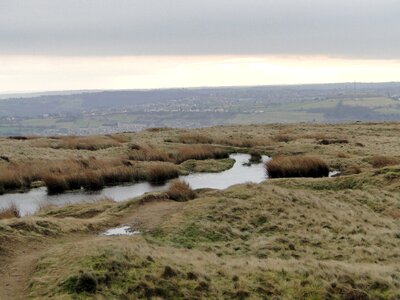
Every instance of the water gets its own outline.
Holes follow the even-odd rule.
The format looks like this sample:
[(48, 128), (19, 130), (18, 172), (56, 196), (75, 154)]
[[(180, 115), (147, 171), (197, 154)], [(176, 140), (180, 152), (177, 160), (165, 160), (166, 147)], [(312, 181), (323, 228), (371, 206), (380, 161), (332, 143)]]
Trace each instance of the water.
[[(93, 201), (106, 198), (110, 198), (118, 202), (128, 200), (142, 195), (147, 192), (165, 191), (168, 187), (168, 183), (161, 185), (154, 185), (145, 182), (126, 185), (122, 185), (104, 188), (103, 190), (96, 192), (75, 191), (57, 195), (47, 195), (46, 187), (33, 189), (25, 193), (19, 193), (5, 194), (0, 196), (0, 208), (9, 206), (12, 202), (19, 208), (21, 215), (25, 215), (32, 214), (38, 210), (40, 206), (50, 204), (60, 206), (77, 203)], [(250, 166), (244, 166), (243, 164), (249, 161), (250, 155), (246, 154), (233, 154), (229, 156), (236, 161), (231, 169), (218, 173), (197, 173), (179, 177), (190, 184), (193, 189), (204, 188), (224, 189), (232, 185), (248, 182), (259, 183), (265, 180), (266, 176), (263, 163), (254, 164)], [(269, 159), (267, 156), (263, 156), (263, 162)]]
[(123, 227), (118, 227), (109, 229), (101, 234), (101, 235), (112, 236), (118, 236), (127, 235), (129, 236), (139, 234), (141, 232), (132, 230), (130, 226), (121, 226)]
[(335, 170), (330, 172), (329, 173), (329, 177), (336, 177), (340, 175), (342, 173), (339, 171)]

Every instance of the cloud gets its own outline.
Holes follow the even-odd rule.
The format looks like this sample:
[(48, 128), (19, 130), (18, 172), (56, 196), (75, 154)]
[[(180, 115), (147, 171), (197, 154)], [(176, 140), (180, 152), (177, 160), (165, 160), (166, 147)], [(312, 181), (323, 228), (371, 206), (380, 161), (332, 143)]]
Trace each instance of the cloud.
[(381, 59), (389, 58), (398, 59), (400, 55), (400, 20), (399, 16), (400, 2), (396, 0), (339, 0), (333, 1), (319, 0), (143, 0), (2, 0), (0, 4), (0, 54), (96, 56), (167, 55), (269, 54), (292, 55), (321, 55), (343, 57)]

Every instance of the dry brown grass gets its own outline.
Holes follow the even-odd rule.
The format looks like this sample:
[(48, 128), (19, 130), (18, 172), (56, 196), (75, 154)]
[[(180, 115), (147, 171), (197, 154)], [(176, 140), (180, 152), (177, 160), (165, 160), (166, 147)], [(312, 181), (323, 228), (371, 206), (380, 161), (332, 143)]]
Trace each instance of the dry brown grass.
[(0, 209), (0, 220), (2, 219), (19, 218), (20, 216), (20, 212), (17, 206), (13, 203), (11, 203), (8, 207)]
[(370, 164), (375, 168), (380, 168), (391, 165), (395, 165), (400, 163), (400, 159), (396, 157), (390, 156), (376, 155), (370, 158)]
[(193, 145), (179, 148), (176, 152), (174, 156), (177, 163), (181, 163), (187, 160), (192, 159), (200, 160), (211, 159), (218, 159), (230, 157), (229, 156), (228, 152), (223, 150), (206, 145)]
[(208, 135), (196, 132), (189, 132), (191, 133), (186, 133), (178, 135), (177, 142), (185, 144), (214, 144), (231, 146), (248, 148), (258, 146), (267, 145), (271, 143), (269, 139), (264, 137), (256, 137), (239, 135), (219, 136), (220, 135), (212, 136), (208, 136)]
[(269, 177), (274, 178), (297, 177), (321, 177), (328, 176), (329, 172), (329, 168), (327, 164), (321, 159), (317, 157), (305, 156), (297, 156), (285, 157), (279, 156), (281, 157), (276, 157), (266, 163), (266, 169)]
[(335, 155), (339, 158), (349, 158), (350, 156), (350, 155), (344, 152), (339, 152)]
[(49, 146), (55, 149), (67, 149), (82, 150), (86, 150), (95, 151), (96, 150), (119, 146), (122, 143), (118, 137), (100, 136), (85, 136), (81, 137), (77, 136), (69, 136), (65, 137), (56, 137), (54, 142), (52, 142)]
[(21, 175), (16, 172), (6, 167), (0, 167), (0, 185), (4, 191), (12, 190), (20, 188), (24, 186), (25, 184)]
[(55, 161), (41, 160), (24, 163), (14, 164), (12, 169), (9, 165), (0, 165), (0, 186), (4, 192), (25, 188), (29, 188), (34, 181), (43, 181), (48, 188), (50, 193), (62, 193), (63, 191), (83, 188), (88, 189), (98, 189), (106, 185), (112, 185), (125, 182), (138, 181), (146, 179), (145, 170), (140, 170), (139, 166), (134, 166), (123, 157), (108, 159), (97, 159), (93, 158), (85, 159), (68, 159)]
[(128, 153), (128, 156), (130, 160), (141, 161), (171, 161), (169, 154), (161, 150), (156, 148), (153, 146), (145, 144), (144, 145), (132, 144), (131, 143), (130, 148), (130, 149)]
[(210, 137), (202, 134), (196, 133), (183, 133), (178, 136), (178, 141), (185, 144), (211, 144), (213, 143), (213, 139)]
[(169, 163), (157, 163), (149, 167), (148, 172), (148, 181), (149, 181), (153, 183), (162, 183), (170, 179), (175, 178), (179, 176), (179, 172), (177, 167), (173, 164)]
[(195, 198), (196, 194), (195, 193), (187, 182), (180, 180), (176, 180), (171, 183), (168, 189), (167, 194), (170, 199), (181, 202), (190, 200)]
[(130, 137), (124, 134), (120, 134), (116, 133), (118, 134), (111, 134), (106, 136), (116, 141), (121, 144), (124, 143), (128, 142), (130, 141)]
[(278, 133), (276, 134), (272, 137), (272, 139), (273, 141), (278, 142), (283, 142), (287, 143), (293, 140), (294, 139), (291, 135), (283, 133)]
[(351, 165), (347, 167), (346, 167), (344, 171), (342, 173), (345, 175), (347, 175), (360, 174), (362, 171), (361, 167), (357, 165)]
[(48, 175), (43, 178), (43, 180), (47, 188), (47, 192), (51, 195), (58, 194), (62, 193), (68, 190), (69, 188), (68, 184), (64, 177), (65, 176), (52, 174), (53, 175)]

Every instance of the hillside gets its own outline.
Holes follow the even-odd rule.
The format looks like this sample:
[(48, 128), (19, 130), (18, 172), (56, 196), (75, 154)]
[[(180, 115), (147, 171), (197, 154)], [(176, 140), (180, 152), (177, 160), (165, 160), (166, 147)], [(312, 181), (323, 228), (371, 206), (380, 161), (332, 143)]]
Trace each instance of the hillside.
[[(74, 299), (96, 298), (106, 299), (302, 299), (400, 299), (400, 159), (399, 154), (400, 123), (354, 123), (335, 125), (314, 125), (304, 124), (282, 125), (222, 126), (192, 130), (160, 128), (114, 136), (112, 143), (109, 136), (86, 137), (79, 141), (54, 138), (0, 139), (1, 167), (8, 170), (11, 164), (23, 171), (30, 163), (39, 168), (62, 162), (66, 158), (73, 160), (97, 159), (97, 166), (121, 157), (130, 162), (129, 168), (139, 167), (145, 170), (153, 163), (167, 163), (177, 167), (180, 172), (209, 171), (211, 167), (219, 166), (218, 171), (231, 167), (224, 157), (198, 157), (189, 164), (187, 159), (175, 160), (181, 148), (207, 146), (210, 151), (243, 152), (255, 151), (272, 157), (302, 155), (322, 158), (334, 170), (341, 171), (341, 176), (329, 178), (292, 178), (268, 179), (261, 184), (243, 183), (224, 190), (198, 189), (194, 199), (181, 202), (172, 200), (166, 192), (150, 193), (126, 202), (114, 203), (111, 199), (62, 207), (44, 206), (34, 215), (18, 218), (3, 218), (0, 222), (0, 299), (51, 298)], [(99, 233), (117, 226), (128, 226), (141, 233), (127, 236), (106, 236)], [(153, 156), (133, 156), (132, 144), (142, 147), (151, 145)], [(34, 185), (47, 184), (40, 178), (35, 178)], [(61, 176), (67, 171), (60, 163), (58, 171)]]
[(301, 122), (330, 123), (358, 121), (391, 121), (400, 119), (400, 83), (341, 83), (333, 84), (239, 87), (167, 89), (147, 90), (97, 91), (53, 93), (33, 96), (29, 94), (7, 99), (0, 100), (0, 135), (89, 135), (142, 130), (151, 127), (163, 127), (194, 128), (219, 125), (240, 124), (253, 124)]

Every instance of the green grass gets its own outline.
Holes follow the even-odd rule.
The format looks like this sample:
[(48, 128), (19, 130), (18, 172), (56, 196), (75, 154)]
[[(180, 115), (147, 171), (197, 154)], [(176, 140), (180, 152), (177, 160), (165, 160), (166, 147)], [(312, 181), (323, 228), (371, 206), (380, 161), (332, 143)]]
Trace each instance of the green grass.
[(227, 159), (221, 159), (217, 160), (213, 159), (199, 161), (197, 160), (188, 160), (180, 164), (180, 166), (184, 171), (192, 173), (193, 172), (197, 173), (200, 172), (209, 172), (213, 173), (222, 171), (227, 170), (233, 167), (235, 160), (229, 158)]

